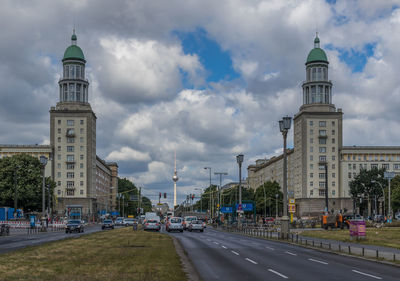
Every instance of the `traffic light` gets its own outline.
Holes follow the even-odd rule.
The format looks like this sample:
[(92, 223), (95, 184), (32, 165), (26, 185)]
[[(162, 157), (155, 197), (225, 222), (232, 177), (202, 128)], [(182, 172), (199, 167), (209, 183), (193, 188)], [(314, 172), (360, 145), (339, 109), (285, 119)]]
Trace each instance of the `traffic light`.
[(192, 195), (192, 200), (194, 200), (194, 196), (195, 197), (193, 193)]
[(167, 198), (167, 193), (164, 193), (164, 198)]
[(162, 195), (161, 194), (163, 193), (159, 192), (159, 197), (160, 199)]

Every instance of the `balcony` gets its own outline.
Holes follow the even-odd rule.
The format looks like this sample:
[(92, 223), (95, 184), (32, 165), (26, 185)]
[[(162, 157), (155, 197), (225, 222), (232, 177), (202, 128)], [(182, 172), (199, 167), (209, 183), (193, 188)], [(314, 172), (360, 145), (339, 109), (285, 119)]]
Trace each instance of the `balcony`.
[(66, 134), (67, 137), (75, 137), (75, 130), (73, 129), (67, 129)]
[(326, 139), (329, 137), (325, 134), (319, 134), (318, 137), (320, 139)]

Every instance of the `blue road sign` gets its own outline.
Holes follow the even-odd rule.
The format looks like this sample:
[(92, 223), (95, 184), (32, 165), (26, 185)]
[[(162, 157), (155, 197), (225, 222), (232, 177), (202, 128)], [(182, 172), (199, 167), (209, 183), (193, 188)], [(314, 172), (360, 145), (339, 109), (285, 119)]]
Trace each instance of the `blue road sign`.
[[(253, 203), (242, 203), (241, 206), (241, 210), (244, 211), (253, 211)], [(239, 204), (236, 204), (236, 209), (239, 210)]]
[(233, 213), (233, 207), (221, 207), (221, 213)]

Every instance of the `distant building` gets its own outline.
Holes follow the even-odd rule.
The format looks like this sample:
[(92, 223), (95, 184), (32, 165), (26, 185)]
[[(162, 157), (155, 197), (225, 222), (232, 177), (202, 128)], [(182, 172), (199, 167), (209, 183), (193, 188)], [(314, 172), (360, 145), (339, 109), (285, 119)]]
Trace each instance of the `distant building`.
[[(328, 185), (329, 211), (333, 210), (337, 212), (346, 210), (351, 212), (353, 208), (353, 203), (350, 197), (349, 183), (359, 172), (361, 167), (366, 169), (377, 168), (384, 168), (389, 171), (400, 172), (400, 147), (343, 146), (343, 112), (332, 103), (332, 83), (328, 77), (328, 61), (325, 53), (320, 47), (320, 41), (317, 35), (314, 41), (314, 47), (309, 53), (306, 63), (306, 80), (302, 83), (303, 93), (303, 104), (298, 112), (294, 117), (293, 127), (294, 133), (294, 149), (288, 149), (288, 198), (296, 198), (296, 214), (300, 216), (321, 214), (325, 207), (326, 182)], [(269, 159), (263, 159), (257, 160), (255, 165), (248, 165), (248, 177), (249, 185), (255, 189), (267, 181), (276, 181), (283, 187), (283, 154)], [(329, 173), (326, 180), (326, 169)]]
[(24, 153), (31, 155), (38, 158), (42, 155), (46, 156), (49, 160), (45, 170), (46, 176), (50, 176), (56, 181), (54, 214), (61, 216), (67, 215), (68, 206), (81, 207), (83, 218), (92, 219), (107, 212), (115, 211), (117, 207), (116, 200), (118, 189), (118, 165), (114, 162), (106, 162), (96, 155), (96, 116), (88, 102), (89, 88), (89, 82), (85, 76), (85, 66), (86, 62), (83, 52), (77, 44), (77, 37), (74, 32), (71, 38), (71, 44), (66, 50), (62, 59), (63, 71), (62, 77), (59, 81), (59, 100), (55, 107), (50, 108), (50, 145), (0, 145), (0, 157), (4, 157)]

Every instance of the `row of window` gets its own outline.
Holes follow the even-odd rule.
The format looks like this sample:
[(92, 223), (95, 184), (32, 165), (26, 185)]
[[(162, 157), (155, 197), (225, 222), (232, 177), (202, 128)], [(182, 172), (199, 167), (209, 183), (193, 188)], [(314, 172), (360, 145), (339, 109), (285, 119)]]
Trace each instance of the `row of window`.
[[(327, 156), (325, 155), (320, 155), (318, 159), (319, 159), (319, 162), (326, 162), (327, 160)], [(337, 158), (333, 155), (334, 156), (331, 156), (332, 161), (335, 161), (336, 159)], [(313, 161), (314, 159), (313, 155), (310, 155), (310, 161)]]
[[(67, 121), (67, 125), (70, 126), (74, 126), (75, 124), (75, 120), (65, 120)], [(58, 119), (58, 125), (61, 125), (62, 124), (62, 120), (60, 119)], [(83, 125), (84, 124), (84, 120), (82, 118), (80, 121), (80, 125)]]
[[(326, 121), (320, 121), (318, 122), (319, 126), (320, 127), (326, 127)], [(310, 119), (309, 124), (311, 127), (314, 125), (314, 121), (312, 120), (311, 121)], [(336, 126), (335, 125), (335, 121), (331, 121), (332, 127)]]
[[(75, 194), (75, 190), (73, 189), (67, 189), (66, 194), (68, 196), (74, 196)], [(83, 195), (84, 193), (84, 191), (82, 190), (80, 190), (80, 195)], [(61, 190), (58, 190), (57, 194), (60, 195), (61, 195)]]
[[(325, 177), (326, 173), (319, 173), (319, 178), (321, 179), (325, 179)], [(332, 178), (336, 178), (336, 173), (332, 173)], [(313, 178), (313, 175), (315, 174), (311, 173), (310, 174), (310, 178)], [(320, 165), (324, 168), (320, 170), (323, 170), (325, 169), (324, 165)]]
[(65, 84), (60, 84), (60, 101), (63, 102), (88, 102), (88, 89), (87, 85), (79, 83), (63, 83)]
[[(377, 161), (400, 161), (400, 155), (395, 155), (397, 156), (391, 155), (362, 155), (364, 156), (358, 155), (359, 156), (353, 155), (347, 155), (347, 159), (349, 161), (353, 160), (354, 161)], [(346, 157), (344, 155), (342, 158), (343, 161)]]
[[(67, 143), (75, 143), (75, 138), (73, 137), (67, 137)], [(80, 137), (80, 143), (83, 143), (84, 141), (84, 137)], [(60, 142), (61, 142), (61, 137), (58, 137), (57, 141)]]
[[(67, 132), (67, 135), (71, 134), (71, 135), (75, 134), (75, 129), (67, 129), (66, 134)], [(62, 131), (61, 128), (58, 128), (57, 130), (58, 134), (61, 134)], [(84, 129), (82, 128), (80, 128), (80, 134), (84, 134)]]
[[(325, 189), (319, 189), (319, 196), (325, 196)], [(310, 190), (310, 196), (313, 196), (313, 190)], [(334, 191), (336, 190), (332, 190), (332, 195), (334, 196), (336, 192)]]
[[(319, 143), (320, 144), (327, 144), (327, 138), (320, 138), (318, 139)], [(310, 138), (310, 142), (311, 144), (314, 143), (314, 138)], [(335, 138), (332, 138), (331, 141), (332, 144), (335, 144)]]
[[(319, 135), (320, 136), (327, 136), (327, 131), (325, 130), (320, 130), (318, 131)], [(312, 129), (310, 129), (310, 135), (313, 135), (314, 134), (314, 130)], [(335, 135), (335, 130), (330, 131), (332, 132), (332, 135)]]
[[(356, 170), (357, 168), (357, 164), (353, 163), (354, 164), (349, 163), (348, 165), (348, 169), (351, 170)], [(390, 170), (390, 164), (388, 163), (384, 163), (383, 165), (382, 163), (380, 167), (387, 170)], [(393, 166), (393, 170), (400, 170), (400, 163), (394, 163)], [(363, 163), (365, 164), (359, 164), (359, 169), (367, 169), (368, 165), (368, 164)], [(373, 163), (370, 164), (371, 169), (377, 168), (377, 169), (379, 168), (379, 164)]]
[[(75, 147), (73, 146), (67, 146), (67, 152), (73, 152), (75, 151)], [(60, 152), (62, 149), (61, 145), (60, 147), (59, 145), (57, 148), (57, 152), (58, 151)], [(80, 146), (80, 151), (84, 151), (84, 146)]]
[(63, 76), (66, 80), (67, 78), (71, 79), (84, 79), (85, 77), (85, 70), (83, 65), (64, 65), (64, 71)]
[[(71, 170), (75, 169), (75, 164), (71, 163), (67, 163), (67, 170)], [(84, 168), (84, 164), (82, 163), (80, 163), (80, 169), (83, 169)], [(61, 168), (61, 163), (59, 163), (58, 162), (57, 166), (60, 170)], [(60, 157), (58, 157), (59, 159), (57, 160), (61, 160), (61, 155), (57, 155)]]
[[(75, 187), (75, 182), (73, 181), (67, 181), (67, 187), (69, 188), (71, 188)], [(80, 186), (84, 186), (84, 181), (80, 181)], [(61, 181), (58, 181), (57, 184), (59, 186), (61, 186)]]
[[(319, 153), (326, 153), (327, 151), (326, 147), (319, 147)], [(312, 154), (313, 150), (313, 146), (310, 147), (310, 151)], [(332, 147), (332, 152), (335, 152), (335, 147)]]
[(306, 104), (319, 103), (323, 103), (327, 104), (331, 103), (331, 86), (325, 86), (319, 85), (317, 86), (305, 86), (303, 90), (303, 103)]
[[(66, 174), (68, 179), (69, 178), (73, 178), (75, 177), (75, 173), (73, 172), (68, 172)], [(62, 172), (57, 172), (57, 177), (60, 178), (62, 177)], [(84, 177), (84, 173), (82, 172), (80, 172), (80, 177), (82, 178)]]
[[(325, 170), (325, 165), (318, 165), (318, 169), (321, 170)], [(314, 166), (313, 164), (310, 164), (310, 170), (313, 170)], [(335, 164), (333, 164), (335, 163), (331, 164), (331, 168), (334, 169), (335, 169)]]
[(307, 81), (320, 81), (322, 80), (327, 81), (328, 79), (328, 68), (326, 67), (308, 67), (306, 73), (306, 77)]
[[(325, 188), (326, 184), (325, 181), (319, 181), (318, 183), (318, 187), (321, 188)], [(309, 187), (313, 187), (314, 186), (314, 182), (312, 181), (311, 180), (309, 184), (311, 186)], [(332, 181), (331, 183), (332, 187), (335, 187), (336, 185), (335, 181)]]

